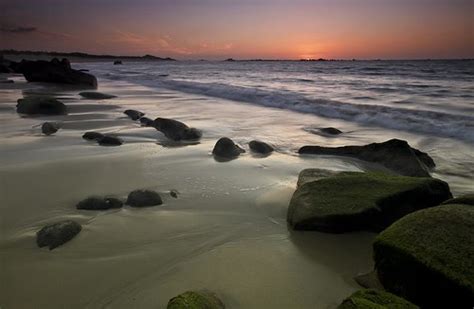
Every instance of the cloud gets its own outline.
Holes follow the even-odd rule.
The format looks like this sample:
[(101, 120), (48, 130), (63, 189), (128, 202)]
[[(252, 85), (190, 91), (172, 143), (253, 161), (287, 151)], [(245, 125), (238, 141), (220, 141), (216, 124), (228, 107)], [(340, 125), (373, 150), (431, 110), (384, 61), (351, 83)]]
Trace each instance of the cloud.
[(11, 26), (1, 25), (0, 27), (0, 31), (3, 32), (17, 34), (29, 33), (36, 32), (38, 29), (35, 27), (31, 27), (15, 26)]

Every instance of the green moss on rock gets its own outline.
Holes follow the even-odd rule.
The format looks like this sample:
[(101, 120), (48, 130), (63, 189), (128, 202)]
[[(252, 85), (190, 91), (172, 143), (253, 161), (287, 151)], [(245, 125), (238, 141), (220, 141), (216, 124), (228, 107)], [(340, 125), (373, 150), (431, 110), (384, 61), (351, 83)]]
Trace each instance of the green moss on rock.
[(225, 307), (221, 300), (213, 293), (208, 291), (187, 291), (173, 298), (168, 302), (167, 309), (224, 309)]
[(369, 289), (364, 289), (356, 292), (344, 300), (338, 309), (415, 309), (419, 308), (419, 307), (397, 296), (387, 292), (381, 290)]
[(401, 296), (424, 308), (472, 308), (474, 303), (474, 209), (471, 205), (450, 204), (418, 211), (401, 219), (382, 232), (376, 239), (373, 246), (375, 265), (380, 281), (388, 291)]
[(452, 197), (448, 184), (440, 180), (429, 178), (412, 177), (374, 173), (344, 172), (334, 176), (304, 183), (298, 187), (291, 199), (287, 215), (287, 220), (294, 229), (303, 230), (316, 230), (335, 233), (359, 230), (366, 230), (379, 231), (405, 215), (417, 210), (438, 205), (445, 200)]
[(474, 194), (467, 194), (454, 198), (450, 199), (442, 203), (443, 204), (461, 204), (470, 205), (474, 205)]

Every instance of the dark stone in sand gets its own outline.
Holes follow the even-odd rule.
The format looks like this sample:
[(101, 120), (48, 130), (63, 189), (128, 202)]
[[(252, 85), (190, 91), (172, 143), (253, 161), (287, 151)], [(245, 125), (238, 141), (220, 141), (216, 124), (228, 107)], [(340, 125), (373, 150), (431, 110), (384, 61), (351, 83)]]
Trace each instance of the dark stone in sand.
[(79, 85), (94, 87), (97, 87), (97, 79), (93, 75), (72, 69), (68, 60), (63, 58), (62, 62), (55, 58), (49, 62), (41, 60), (33, 61), (24, 60), (19, 64), (18, 69), (24, 76), (27, 81), (32, 82), (40, 82), (55, 83)]
[(85, 98), (90, 99), (94, 99), (98, 100), (115, 98), (116, 96), (108, 94), (97, 92), (89, 91), (85, 91), (87, 92), (80, 92), (79, 95)]
[(44, 124), (43, 122), (41, 129), (42, 129), (42, 133), (46, 135), (50, 135), (53, 134), (58, 131), (60, 127), (59, 127), (58, 123), (49, 122), (45, 122)]
[(445, 204), (461, 204), (470, 205), (474, 205), (474, 194), (468, 194), (460, 196), (448, 200), (442, 203)]
[(360, 290), (354, 293), (344, 300), (336, 309), (419, 309), (419, 307), (400, 297), (382, 290), (374, 289), (363, 289), (365, 290)]
[(269, 154), (274, 151), (274, 148), (268, 144), (264, 142), (256, 140), (251, 140), (253, 141), (249, 142), (249, 146), (252, 151), (261, 154), (265, 154), (263, 155)]
[(166, 308), (169, 309), (225, 309), (225, 306), (222, 301), (218, 298), (216, 294), (206, 290), (199, 291), (188, 291), (181, 294), (177, 296), (172, 298), (168, 303)]
[(135, 110), (125, 110), (124, 113), (125, 114), (130, 118), (133, 120), (137, 120), (141, 118), (141, 117), (145, 115), (145, 114), (139, 111)]
[(222, 137), (216, 143), (212, 152), (215, 157), (219, 158), (230, 159), (237, 158), (240, 154), (245, 152), (245, 150), (241, 148), (237, 145), (230, 139), (226, 137)]
[(122, 63), (122, 61), (121, 60), (117, 60), (112, 63), (115, 65), (121, 65)]
[(18, 113), (27, 114), (33, 114), (56, 115), (62, 115), (67, 114), (67, 107), (63, 103), (58, 100), (54, 98), (46, 97), (33, 96), (20, 99), (18, 99), (16, 108)]
[(374, 143), (363, 146), (326, 147), (316, 146), (305, 146), (299, 149), (300, 154), (334, 155), (337, 156), (347, 156), (370, 162), (378, 163), (390, 169), (399, 174), (407, 176), (426, 177), (430, 177), (427, 166), (431, 166), (435, 164), (427, 154), (410, 147), (406, 141), (394, 139), (381, 143)]
[(316, 230), (324, 232), (339, 233), (354, 231), (379, 231), (385, 228), (400, 218), (414, 211), (435, 206), (452, 197), (448, 184), (443, 181), (429, 177), (411, 177), (376, 173), (342, 172), (337, 175), (305, 183), (299, 186), (293, 195), (288, 208), (287, 220), (293, 229), (300, 230)]
[(127, 199), (126, 204), (132, 207), (144, 207), (161, 205), (163, 203), (161, 198), (159, 194), (157, 192), (149, 190), (136, 190), (134, 191), (133, 191), (129, 194)]
[(99, 145), (106, 146), (119, 146), (123, 144), (122, 140), (119, 138), (112, 136), (106, 135), (101, 138), (97, 140), (99, 144)]
[(146, 127), (150, 127), (154, 126), (154, 120), (151, 119), (147, 117), (141, 117), (139, 120), (141, 125)]
[(69, 220), (65, 220), (60, 222), (48, 225), (42, 228), (36, 235), (36, 240), (38, 247), (48, 246), (50, 250), (51, 250), (67, 242), (72, 239), (80, 232), (82, 228), (80, 224), (74, 221)]
[(178, 193), (178, 191), (173, 189), (174, 190), (170, 190), (170, 196), (174, 198), (178, 198), (179, 191)]
[(90, 210), (106, 210), (116, 208), (120, 208), (123, 206), (123, 202), (121, 200), (114, 198), (104, 198), (94, 197), (90, 197), (78, 203), (76, 206), (77, 209)]
[(90, 131), (92, 132), (87, 132), (84, 134), (83, 134), (82, 138), (88, 140), (92, 140), (97, 141), (103, 138), (104, 136), (104, 135), (98, 132), (96, 132)]
[(322, 128), (319, 130), (323, 133), (333, 135), (338, 135), (343, 133), (343, 132), (336, 128), (330, 127), (326, 127), (328, 128)]
[(200, 139), (202, 135), (201, 131), (195, 128), (190, 128), (185, 124), (179, 121), (173, 119), (161, 118), (155, 118), (153, 125), (156, 129), (164, 134), (168, 138), (174, 141), (189, 140), (195, 140)]
[(373, 244), (373, 256), (378, 277), (386, 290), (407, 299), (423, 308), (441, 308), (472, 309), (474, 305), (474, 210), (473, 205), (449, 204), (417, 211), (402, 218), (390, 226), (378, 235)]

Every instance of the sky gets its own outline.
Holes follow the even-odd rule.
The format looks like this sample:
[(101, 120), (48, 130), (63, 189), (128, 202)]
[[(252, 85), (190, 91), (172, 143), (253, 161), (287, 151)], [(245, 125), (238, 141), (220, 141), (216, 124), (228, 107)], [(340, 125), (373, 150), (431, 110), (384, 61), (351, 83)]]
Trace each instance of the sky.
[(77, 51), (97, 54), (138, 55), (148, 54), (179, 59), (254, 59), (258, 58), (275, 59), (327, 58), (332, 59), (404, 59), (437, 58), (474, 58), (474, 0), (240, 0), (77, 0), (0, 0), (0, 49), (60, 51), (68, 52)]

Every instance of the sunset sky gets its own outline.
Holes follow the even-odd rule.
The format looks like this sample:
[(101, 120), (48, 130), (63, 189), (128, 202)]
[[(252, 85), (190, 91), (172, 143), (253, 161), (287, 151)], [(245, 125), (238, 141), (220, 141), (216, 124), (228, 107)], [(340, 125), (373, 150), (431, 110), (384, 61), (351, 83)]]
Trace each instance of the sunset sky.
[(276, 59), (323, 58), (395, 59), (434, 58), (474, 58), (474, 0), (244, 0), (240, 1), (222, 0), (95, 0), (0, 0), (0, 49), (64, 51), (74, 51), (128, 55), (150, 54), (185, 59), (219, 59), (231, 57), (239, 59), (258, 58)]

